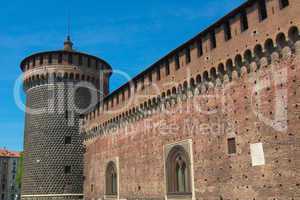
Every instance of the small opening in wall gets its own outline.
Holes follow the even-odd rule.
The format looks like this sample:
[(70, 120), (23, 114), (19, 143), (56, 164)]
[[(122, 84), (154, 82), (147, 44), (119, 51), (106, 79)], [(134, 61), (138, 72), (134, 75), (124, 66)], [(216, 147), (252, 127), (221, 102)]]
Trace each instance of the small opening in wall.
[(94, 186), (95, 185), (91, 184), (91, 192), (95, 191), (94, 190)]
[(231, 39), (232, 38), (231, 29), (230, 23), (228, 20), (224, 25), (224, 33), (225, 41), (227, 41)]
[(210, 32), (210, 37), (211, 49), (212, 49), (216, 48), (217, 44), (216, 43), (216, 37), (215, 30), (214, 30)]
[(241, 20), (240, 18), (241, 22), (241, 30), (242, 32), (247, 30), (249, 28), (247, 14), (246, 10), (243, 10), (241, 13)]
[(65, 136), (65, 144), (71, 144), (72, 140), (71, 136)]
[(230, 138), (227, 140), (228, 146), (228, 154), (235, 154), (236, 152), (236, 139), (234, 138)]
[(66, 174), (70, 174), (71, 172), (71, 166), (65, 166), (64, 169), (64, 173)]
[(260, 21), (262, 21), (266, 19), (267, 17), (267, 12), (266, 1), (264, 0), (259, 0), (258, 4), (259, 16)]
[(282, 9), (286, 7), (289, 6), (289, 0), (279, 0), (281, 10)]

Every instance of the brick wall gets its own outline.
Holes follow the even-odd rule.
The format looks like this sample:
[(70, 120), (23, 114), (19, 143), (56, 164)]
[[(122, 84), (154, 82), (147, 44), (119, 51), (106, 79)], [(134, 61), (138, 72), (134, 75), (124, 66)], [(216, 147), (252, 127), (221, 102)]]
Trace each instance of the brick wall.
[[(239, 78), (234, 77), (233, 81), (209, 88), (205, 93), (189, 98), (185, 101), (181, 101), (162, 112), (155, 112), (151, 116), (126, 125), (108, 134), (86, 141), (87, 149), (85, 156), (85, 185), (84, 189), (87, 199), (104, 197), (105, 191), (105, 174), (106, 164), (117, 157), (119, 161), (119, 190), (120, 198), (135, 199), (163, 199), (165, 196), (164, 145), (188, 139), (192, 140), (192, 149), (195, 195), (196, 199), (260, 199), (295, 199), (300, 198), (299, 187), (300, 181), (297, 175), (299, 160), (299, 137), (300, 107), (299, 103), (300, 69), (299, 57), (293, 56), (287, 59), (283, 59), (257, 71), (246, 74)], [(250, 144), (262, 143), (264, 149), (266, 164), (261, 166), (252, 166), (250, 150)], [(235, 137), (237, 144), (237, 153), (233, 155), (228, 155), (227, 140), (231, 137)], [(92, 183), (95, 187), (94, 192), (89, 191)], [(261, 85), (262, 89), (258, 89)]]

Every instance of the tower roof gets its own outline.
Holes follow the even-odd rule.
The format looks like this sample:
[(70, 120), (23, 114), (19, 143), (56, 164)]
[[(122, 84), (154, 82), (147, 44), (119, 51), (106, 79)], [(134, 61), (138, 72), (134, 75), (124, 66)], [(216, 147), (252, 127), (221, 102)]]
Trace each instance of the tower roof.
[(67, 51), (73, 51), (73, 44), (71, 40), (70, 35), (68, 35), (64, 43), (64, 50)]

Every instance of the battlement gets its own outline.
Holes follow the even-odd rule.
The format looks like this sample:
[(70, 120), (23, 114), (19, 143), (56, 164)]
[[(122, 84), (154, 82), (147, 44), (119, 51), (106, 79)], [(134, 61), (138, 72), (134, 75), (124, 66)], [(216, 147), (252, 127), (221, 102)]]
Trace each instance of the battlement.
[(235, 78), (254, 71), (295, 50), (295, 42), (299, 40), (299, 33), (298, 28), (300, 24), (298, 13), (300, 6), (299, 0), (273, 0), (269, 1), (261, 0), (250, 0), (245, 3), (200, 33), (195, 37), (168, 54), (105, 98), (93, 112), (89, 113), (84, 117), (82, 131), (86, 133), (104, 132), (114, 126), (119, 126), (120, 123), (126, 121), (133, 115), (140, 115), (141, 111), (146, 110), (164, 102), (171, 97), (179, 94), (183, 94), (192, 89), (206, 87), (210, 84), (216, 85), (218, 83)]
[(107, 95), (109, 91), (109, 80), (112, 70), (110, 65), (105, 61), (97, 57), (79, 52), (71, 50), (61, 50), (57, 51), (53, 51), (37, 53), (30, 56), (24, 59), (21, 63), (21, 68), (24, 73), (24, 88), (30, 88), (34, 86), (42, 84), (52, 79), (56, 81), (87, 81), (99, 88), (100, 84), (100, 75), (99, 71), (103, 73), (103, 82), (105, 86), (104, 94)]

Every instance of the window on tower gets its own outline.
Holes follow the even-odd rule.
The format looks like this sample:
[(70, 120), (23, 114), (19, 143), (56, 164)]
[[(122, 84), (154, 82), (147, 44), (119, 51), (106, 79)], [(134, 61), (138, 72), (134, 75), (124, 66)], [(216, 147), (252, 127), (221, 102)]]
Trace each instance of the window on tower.
[(72, 143), (72, 139), (71, 136), (65, 136), (65, 144), (71, 144)]
[(64, 169), (64, 173), (67, 174), (71, 174), (71, 166), (67, 165), (69, 166), (65, 166)]

